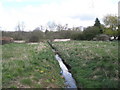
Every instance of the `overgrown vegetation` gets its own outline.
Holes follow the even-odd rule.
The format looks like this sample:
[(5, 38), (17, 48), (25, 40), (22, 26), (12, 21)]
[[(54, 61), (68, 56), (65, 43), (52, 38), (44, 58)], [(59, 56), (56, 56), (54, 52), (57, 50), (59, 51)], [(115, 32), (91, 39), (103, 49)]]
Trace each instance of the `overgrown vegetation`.
[(59, 53), (64, 60), (72, 67), (71, 71), (77, 83), (77, 85), (80, 89), (81, 87), (88, 88), (117, 88), (118, 86), (118, 82), (119, 78), (118, 73), (119, 73), (118, 66), (118, 42), (114, 42), (92, 41), (69, 41), (67, 42), (54, 42), (53, 45), (59, 52)]
[(64, 80), (60, 75), (60, 70), (58, 62), (55, 60), (54, 55), (50, 47), (45, 43), (40, 43), (36, 44), (32, 43), (26, 44), (20, 44), (10, 43), (12, 44), (8, 44), (2, 45), (2, 64), (3, 68), (2, 73), (2, 82), (3, 88), (57, 88), (64, 87)]

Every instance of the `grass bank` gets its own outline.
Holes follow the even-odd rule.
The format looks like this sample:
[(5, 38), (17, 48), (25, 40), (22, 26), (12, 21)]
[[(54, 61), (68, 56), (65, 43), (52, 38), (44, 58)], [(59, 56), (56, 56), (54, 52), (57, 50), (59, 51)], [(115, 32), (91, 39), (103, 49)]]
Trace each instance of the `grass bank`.
[(88, 88), (117, 88), (118, 86), (118, 79), (119, 81), (118, 72), (118, 42), (111, 42), (93, 41), (69, 41), (67, 42), (53, 42), (53, 46), (59, 51), (59, 53), (64, 60), (69, 64), (70, 64), (72, 68), (71, 71), (77, 83), (77, 85), (80, 89), (81, 87)]
[(46, 43), (30, 44), (20, 44), (10, 43), (12, 44), (8, 44), (2, 45), (2, 68), (3, 66), (2, 75), (2, 87), (5, 88), (60, 88), (64, 87), (64, 80), (60, 75), (60, 70), (58, 62), (55, 60), (54, 55), (54, 54), (51, 49)]

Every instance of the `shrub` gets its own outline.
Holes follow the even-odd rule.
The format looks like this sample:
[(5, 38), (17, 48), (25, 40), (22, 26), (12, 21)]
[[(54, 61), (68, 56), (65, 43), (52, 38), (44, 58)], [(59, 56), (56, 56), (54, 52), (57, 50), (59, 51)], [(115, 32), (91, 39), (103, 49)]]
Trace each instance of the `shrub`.
[(109, 36), (104, 34), (99, 34), (101, 35), (97, 35), (94, 39), (93, 37), (93, 40), (98, 41), (109, 41)]
[(100, 34), (100, 31), (98, 27), (93, 26), (91, 27), (86, 28), (83, 32), (84, 38), (87, 40), (92, 40), (96, 35)]
[(29, 42), (39, 42), (39, 37), (37, 36), (31, 36), (29, 40)]

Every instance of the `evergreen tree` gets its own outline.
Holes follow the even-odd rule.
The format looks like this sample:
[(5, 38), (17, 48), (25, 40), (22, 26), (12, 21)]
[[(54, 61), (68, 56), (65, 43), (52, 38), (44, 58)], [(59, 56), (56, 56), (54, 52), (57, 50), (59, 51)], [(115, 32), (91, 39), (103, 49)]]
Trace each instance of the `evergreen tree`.
[(99, 28), (101, 33), (103, 33), (103, 31), (101, 27), (101, 24), (98, 18), (96, 18), (94, 26), (98, 27)]
[(101, 23), (100, 25), (100, 22), (98, 18), (96, 18), (94, 26), (100, 27)]

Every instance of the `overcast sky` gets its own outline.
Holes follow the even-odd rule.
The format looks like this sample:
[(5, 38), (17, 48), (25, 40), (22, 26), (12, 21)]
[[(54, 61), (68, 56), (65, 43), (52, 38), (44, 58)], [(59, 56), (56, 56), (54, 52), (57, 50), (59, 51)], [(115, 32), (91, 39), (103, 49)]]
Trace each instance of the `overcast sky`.
[(55, 23), (65, 25), (63, 24), (68, 24), (69, 27), (81, 26), (85, 27), (93, 25), (96, 17), (98, 17), (102, 24), (102, 19), (105, 15), (110, 14), (118, 15), (118, 1), (120, 0), (0, 0), (0, 27), (5, 30), (8, 31), (13, 31), (15, 30), (15, 26), (19, 23), (17, 22), (24, 22), (26, 27), (25, 30), (27, 31), (32, 30), (37, 27), (41, 25), (45, 26), (49, 21), (54, 21)]

